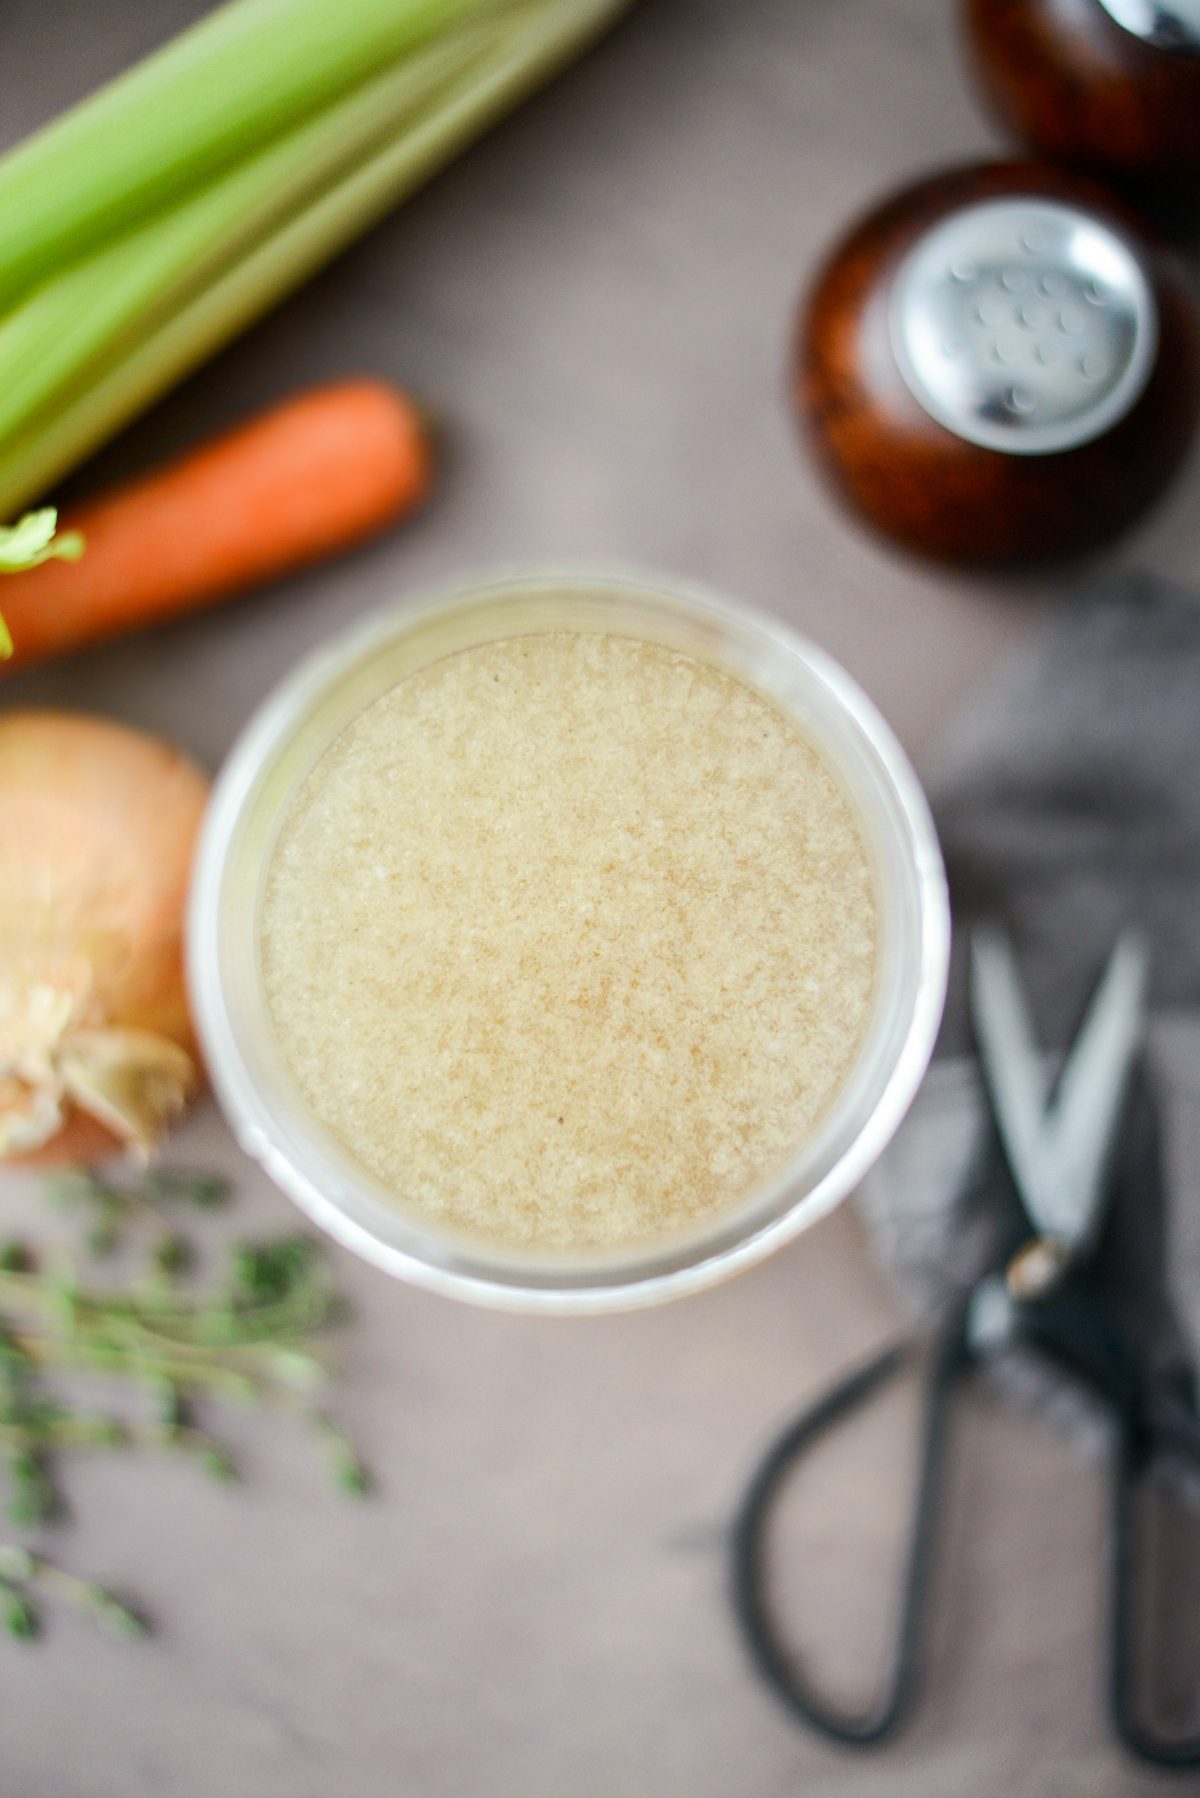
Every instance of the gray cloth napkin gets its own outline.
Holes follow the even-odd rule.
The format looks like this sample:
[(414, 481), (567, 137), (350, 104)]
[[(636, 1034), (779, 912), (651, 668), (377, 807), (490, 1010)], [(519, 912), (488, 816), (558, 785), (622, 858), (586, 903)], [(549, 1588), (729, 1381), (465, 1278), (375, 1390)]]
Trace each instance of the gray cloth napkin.
[[(947, 1010), (933, 1067), (896, 1141), (857, 1195), (873, 1246), (918, 1318), (934, 1316), (989, 1265), (1002, 1224), (996, 1191), (973, 1178), (988, 1150), (990, 1125), (969, 1043), (965, 997), (966, 940), (974, 918), (1001, 918), (1009, 927), (1041, 1037), (1051, 1056), (1068, 1044), (1120, 926), (1134, 919), (1151, 946), (1151, 1016), (1142, 1089), (1130, 1110), (1104, 1251), (1124, 1319), (1156, 1371), (1200, 1362), (1200, 599), (1145, 577), (1128, 577), (1067, 598), (965, 713), (946, 740), (928, 782), (950, 880), (956, 934)], [(1079, 1394), (1024, 1355), (1003, 1357), (999, 1377), (1095, 1436), (1097, 1414)]]

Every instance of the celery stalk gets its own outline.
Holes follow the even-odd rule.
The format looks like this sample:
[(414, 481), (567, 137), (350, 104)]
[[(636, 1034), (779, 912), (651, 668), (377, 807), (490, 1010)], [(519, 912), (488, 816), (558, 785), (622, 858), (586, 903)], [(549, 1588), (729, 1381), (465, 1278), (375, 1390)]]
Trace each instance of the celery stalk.
[(285, 0), (233, 0), (0, 159), (0, 305), (7, 305), (54, 270), (155, 210), (168, 206), (464, 17), (511, 12), (513, 0)]
[(473, 65), (415, 113), (399, 137), (370, 152), (321, 193), (126, 348), (110, 367), (63, 393), (62, 403), (0, 441), (0, 516), (12, 512), (59, 477), (262, 314), (445, 163), (575, 53), (621, 11), (629, 0), (529, 0), (509, 12), (502, 34)]
[(64, 391), (82, 386), (266, 236), (404, 130), (407, 124), (500, 42), (502, 25), (454, 31), (393, 67), (257, 153), (190, 198), (53, 277), (0, 322), (0, 442), (26, 426), (33, 416), (56, 407)]

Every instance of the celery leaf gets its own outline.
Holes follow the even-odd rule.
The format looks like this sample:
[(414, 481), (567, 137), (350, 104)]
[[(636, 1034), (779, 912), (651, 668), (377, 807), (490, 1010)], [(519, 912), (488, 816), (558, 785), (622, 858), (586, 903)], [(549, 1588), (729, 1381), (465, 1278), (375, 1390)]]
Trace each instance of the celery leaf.
[[(76, 560), (83, 554), (84, 540), (79, 532), (57, 533), (57, 510), (51, 506), (27, 513), (13, 526), (0, 528), (0, 574), (18, 572), (35, 567), (52, 558)], [(9, 659), (13, 652), (13, 641), (5, 620), (0, 615), (0, 659)]]
[(36, 566), (52, 557), (76, 561), (83, 552), (83, 540), (78, 532), (69, 532), (57, 537), (57, 512), (55, 508), (47, 507), (26, 514), (13, 526), (0, 528), (0, 572), (16, 572)]

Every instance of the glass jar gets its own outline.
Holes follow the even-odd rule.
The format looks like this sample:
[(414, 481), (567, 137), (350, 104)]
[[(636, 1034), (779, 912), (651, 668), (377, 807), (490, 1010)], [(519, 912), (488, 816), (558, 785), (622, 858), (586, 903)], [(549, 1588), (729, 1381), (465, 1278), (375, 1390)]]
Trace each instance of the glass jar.
[[(691, 585), (623, 572), (552, 570), (478, 578), (364, 622), (305, 660), (266, 701), (236, 745), (217, 783), (198, 854), (189, 917), (189, 975), (195, 1016), (216, 1093), (241, 1146), (319, 1226), (382, 1269), (444, 1294), (512, 1309), (583, 1313), (645, 1305), (701, 1290), (763, 1258), (832, 1209), (854, 1186), (886, 1146), (914, 1095), (932, 1050), (944, 998), (950, 921), (942, 865), (927, 804), (903, 751), (870, 702), (835, 662), (782, 625)], [(372, 1176), (312, 1113), (285, 1063), (269, 1014), (260, 958), (260, 915), (276, 835), (302, 782), (345, 725), (396, 683), (435, 660), (485, 641), (550, 630), (614, 633), (659, 643), (721, 668), (772, 701), (819, 748), (857, 816), (875, 872), (880, 936), (873, 1008), (857, 1062), (815, 1131), (771, 1180), (684, 1235), (587, 1256), (510, 1251), (435, 1227)]]

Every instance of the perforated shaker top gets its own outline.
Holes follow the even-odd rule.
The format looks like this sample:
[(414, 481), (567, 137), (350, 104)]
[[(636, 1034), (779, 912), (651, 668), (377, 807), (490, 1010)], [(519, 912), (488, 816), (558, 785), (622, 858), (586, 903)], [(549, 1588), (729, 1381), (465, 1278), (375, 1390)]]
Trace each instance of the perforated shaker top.
[(1153, 366), (1159, 331), (1153, 294), (1136, 254), (1116, 231), (1085, 210), (1055, 202), (1019, 196), (962, 207), (928, 230), (908, 252), (892, 285), (889, 322), (893, 349), (907, 386), (930, 415), (965, 441), (1008, 453), (1034, 455), (1067, 451), (1099, 436), (1123, 418), (1142, 394)]
[(1157, 48), (1186, 53), (1200, 53), (1200, 0), (1098, 0), (1117, 24)]

